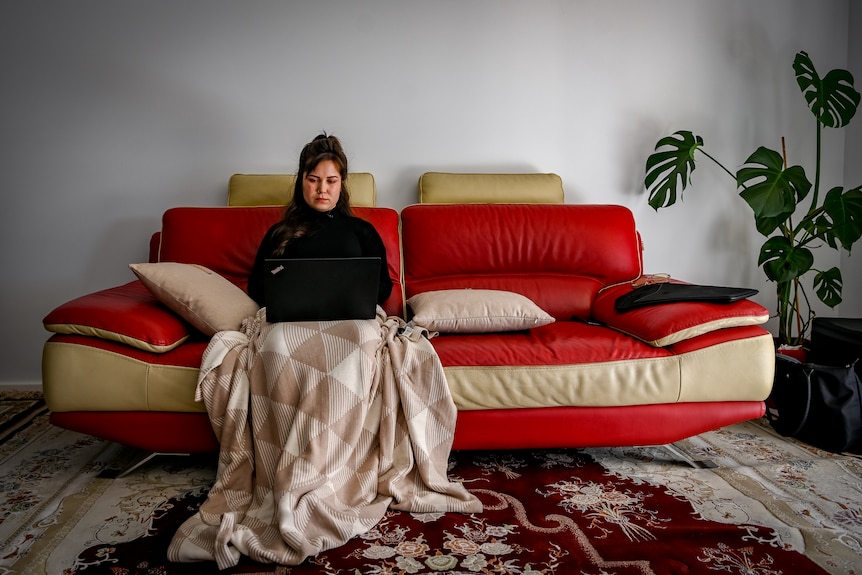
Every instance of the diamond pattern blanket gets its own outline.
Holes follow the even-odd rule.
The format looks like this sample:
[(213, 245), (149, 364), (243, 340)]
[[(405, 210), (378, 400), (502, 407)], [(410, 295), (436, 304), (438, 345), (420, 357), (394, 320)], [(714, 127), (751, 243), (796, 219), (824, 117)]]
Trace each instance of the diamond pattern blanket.
[(172, 561), (215, 560), (221, 570), (237, 564), (242, 554), (261, 562), (294, 565), (322, 551), (339, 546), (374, 527), (389, 508), (414, 512), (480, 512), (482, 504), (460, 484), (448, 481), (447, 468), (457, 414), (439, 360), (423, 329), (414, 329), (379, 309), (377, 319), (324, 322), (267, 323), (264, 309), (244, 323), (243, 331), (225, 331), (215, 335), (204, 355), (195, 399), (204, 403), (221, 446), (216, 480), (200, 510), (180, 526), (167, 552)]

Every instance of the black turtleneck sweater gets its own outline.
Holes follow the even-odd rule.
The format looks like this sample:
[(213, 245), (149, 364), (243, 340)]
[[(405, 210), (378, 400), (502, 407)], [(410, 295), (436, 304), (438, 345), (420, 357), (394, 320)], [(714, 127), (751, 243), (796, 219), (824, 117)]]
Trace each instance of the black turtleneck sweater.
[(385, 246), (373, 225), (363, 219), (332, 213), (315, 213), (315, 221), (308, 235), (293, 240), (287, 245), (283, 254), (274, 254), (277, 244), (273, 236), (275, 225), (269, 229), (260, 244), (248, 282), (248, 293), (259, 305), (264, 306), (264, 279), (266, 272), (265, 260), (273, 257), (286, 258), (369, 257), (380, 257), (381, 261), (378, 303), (385, 301), (390, 295), (392, 288), (392, 282), (388, 272)]

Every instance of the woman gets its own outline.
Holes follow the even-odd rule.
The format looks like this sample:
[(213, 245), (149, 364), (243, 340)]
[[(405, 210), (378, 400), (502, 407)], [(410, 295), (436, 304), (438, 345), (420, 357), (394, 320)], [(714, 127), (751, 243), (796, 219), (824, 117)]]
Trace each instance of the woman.
[[(376, 320), (346, 320), (334, 322), (265, 322), (263, 309), (239, 331), (222, 331), (213, 337), (203, 355), (195, 398), (204, 403), (221, 446), (216, 479), (200, 509), (180, 526), (168, 549), (171, 561), (215, 560), (220, 570), (237, 565), (243, 555), (259, 562), (295, 565), (373, 528), (392, 509), (418, 513), (481, 512), (483, 504), (460, 483), (448, 481), (447, 467), (457, 415), (442, 367), (423, 329), (404, 331), (402, 319), (378, 313)], [(321, 134), (301, 152), (296, 189), (282, 220), (271, 228), (262, 241), (249, 283), (249, 294), (262, 303), (266, 257), (296, 257), (380, 256), (385, 261), (385, 248), (372, 225), (351, 215), (346, 188), (347, 162), (337, 138)], [(379, 301), (388, 296), (393, 286), (383, 265)]]
[(248, 293), (259, 305), (264, 306), (264, 279), (266, 272), (265, 259), (274, 258), (381, 257), (378, 303), (383, 303), (391, 294), (392, 284), (388, 271), (385, 247), (378, 233), (370, 223), (353, 215), (345, 182), (348, 171), (347, 158), (338, 139), (334, 136), (321, 134), (305, 145), (300, 155), (294, 192), (281, 220), (270, 228), (260, 244), (248, 283)]

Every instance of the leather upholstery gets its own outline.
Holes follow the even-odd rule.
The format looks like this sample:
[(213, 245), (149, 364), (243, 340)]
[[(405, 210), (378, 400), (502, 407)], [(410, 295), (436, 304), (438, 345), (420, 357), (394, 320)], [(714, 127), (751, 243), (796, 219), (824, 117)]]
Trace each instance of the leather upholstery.
[[(642, 274), (641, 246), (631, 212), (622, 206), (493, 204), (449, 205), (418, 204), (406, 207), (401, 213), (406, 297), (429, 290), (467, 288), (500, 289), (523, 294), (557, 319), (555, 323), (523, 332), (474, 335), (442, 334), (431, 340), (442, 362), (456, 405), (460, 411), (514, 408), (618, 406), (707, 401), (763, 401), (771, 391), (773, 346), (771, 336), (761, 327), (751, 327), (748, 315), (761, 324), (768, 317), (763, 307), (751, 302), (739, 303), (746, 315), (738, 325), (719, 324), (694, 344), (676, 349), (653, 346), (612, 326), (594, 323), (594, 304), (604, 289), (630, 282)], [(711, 325), (712, 315), (726, 313), (708, 306), (688, 307), (683, 322)], [(663, 306), (662, 310), (650, 310), (651, 316), (672, 315), (672, 306)]]
[(104, 340), (119, 342), (131, 347), (155, 353), (162, 353), (172, 350), (187, 340), (190, 334), (189, 326), (180, 318), (158, 302), (140, 281), (133, 282), (78, 297), (55, 308), (43, 319), (45, 330), (56, 333), (90, 336)]
[[(637, 278), (642, 273), (641, 246), (631, 212), (624, 207), (523, 204), (421, 205), (406, 207), (400, 214), (388, 208), (356, 208), (356, 214), (374, 223), (387, 247), (389, 272), (396, 286), (384, 306), (389, 314), (404, 315), (404, 297), (427, 290), (471, 287), (515, 291), (529, 297), (558, 321), (527, 332), (482, 335), (442, 334), (433, 339), (460, 411), (454, 446), (460, 449), (649, 444), (673, 441), (710, 429), (762, 415), (774, 365), (771, 335), (759, 326), (726, 326), (660, 347), (633, 337), (611, 325), (596, 325), (592, 313), (601, 289)], [(157, 304), (133, 282), (64, 304), (45, 317), (46, 326), (71, 325), (70, 331), (52, 334), (43, 353), (43, 388), (55, 424), (159, 452), (190, 452), (217, 448), (202, 405), (193, 402), (196, 372), (207, 341), (190, 327), (158, 319)], [(153, 241), (153, 259), (202, 264), (244, 287), (260, 238), (281, 213), (281, 206), (262, 207), (173, 208), (164, 214), (162, 232)], [(188, 338), (172, 348), (160, 345), (179, 336)], [(150, 338), (152, 347), (129, 345)], [(112, 329), (121, 337), (112, 339), (103, 336)], [(150, 331), (147, 320), (160, 324)]]
[(567, 447), (621, 447), (637, 445), (663, 445), (742, 421), (762, 417), (765, 413), (764, 402), (708, 402), (608, 407), (555, 407), (487, 410), (460, 412), (456, 426), (453, 448), (457, 450), (490, 449), (525, 449)]
[(523, 205), (519, 204), (429, 205), (410, 205), (401, 212), (404, 253), (406, 297), (429, 290), (460, 288), (498, 289), (522, 293), (558, 320), (569, 320), (574, 316), (586, 321), (590, 318), (592, 302), (601, 288), (607, 285), (637, 278), (642, 271), (641, 248), (631, 211), (621, 206), (595, 205)]
[(556, 174), (529, 173), (525, 174), (475, 174), (428, 172), (419, 177), (419, 203), (452, 203), (457, 204), (480, 203), (564, 203), (564, 192), (561, 178)]

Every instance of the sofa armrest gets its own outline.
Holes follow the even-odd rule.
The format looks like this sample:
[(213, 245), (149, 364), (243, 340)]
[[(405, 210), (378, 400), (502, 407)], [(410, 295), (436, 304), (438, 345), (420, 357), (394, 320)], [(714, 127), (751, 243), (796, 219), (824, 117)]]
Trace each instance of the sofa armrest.
[(621, 312), (615, 310), (615, 303), (618, 297), (630, 292), (634, 289), (629, 283), (607, 287), (599, 292), (593, 303), (592, 316), (594, 320), (618, 331), (625, 333), (656, 347), (663, 347), (710, 332), (725, 328), (765, 324), (769, 317), (768, 309), (748, 299), (730, 303), (676, 302), (643, 307)]
[(152, 234), (149, 242), (148, 261), (150, 263), (155, 263), (159, 261), (159, 255), (161, 240), (161, 231), (157, 231)]
[(196, 330), (160, 303), (142, 283), (136, 280), (123, 285), (110, 288), (74, 299), (52, 310), (43, 320), (44, 328), (50, 332), (90, 336), (121, 343), (149, 352), (162, 353), (172, 350), (188, 339)]

